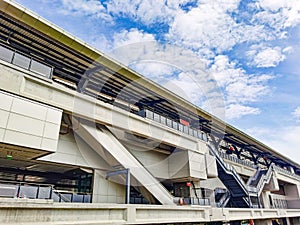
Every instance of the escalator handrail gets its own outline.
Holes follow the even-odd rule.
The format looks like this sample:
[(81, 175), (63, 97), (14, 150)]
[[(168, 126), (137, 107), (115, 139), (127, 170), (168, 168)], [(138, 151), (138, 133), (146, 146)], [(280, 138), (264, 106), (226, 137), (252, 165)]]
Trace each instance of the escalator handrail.
[(234, 167), (223, 161), (223, 160), (219, 155), (217, 151), (215, 149), (214, 145), (212, 143), (208, 142), (208, 146), (210, 151), (216, 158), (222, 168), (225, 169), (226, 172), (232, 174), (235, 179), (239, 185), (243, 190), (246, 196), (247, 194), (247, 197), (249, 193), (247, 185), (244, 182), (237, 173), (234, 168)]

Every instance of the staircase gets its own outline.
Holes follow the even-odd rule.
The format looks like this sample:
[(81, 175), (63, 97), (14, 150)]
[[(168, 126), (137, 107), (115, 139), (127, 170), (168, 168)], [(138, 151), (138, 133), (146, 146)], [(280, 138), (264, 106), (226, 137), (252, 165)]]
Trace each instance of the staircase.
[(253, 207), (252, 200), (251, 202), (251, 197), (257, 199), (261, 193), (265, 184), (269, 183), (271, 178), (273, 169), (273, 165), (270, 166), (268, 170), (260, 170), (252, 177), (246, 185), (241, 178), (236, 172), (234, 168), (223, 160), (219, 155), (217, 151), (212, 143), (207, 143), (211, 154), (216, 157), (218, 174), (219, 177), (228, 190), (230, 195), (230, 199), (226, 203), (228, 204), (223, 204), (224, 206), (228, 205), (232, 207), (242, 208), (246, 208)]
[(216, 206), (221, 208), (226, 206), (230, 199), (230, 195), (229, 191), (228, 191), (225, 189), (216, 189), (214, 190), (215, 196), (215, 198)]

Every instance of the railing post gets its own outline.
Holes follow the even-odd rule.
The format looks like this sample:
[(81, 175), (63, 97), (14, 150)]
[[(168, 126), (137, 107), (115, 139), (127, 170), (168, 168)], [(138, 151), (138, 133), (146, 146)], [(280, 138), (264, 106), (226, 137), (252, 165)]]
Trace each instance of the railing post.
[(51, 184), (50, 188), (49, 199), (52, 199), (53, 186)]
[(18, 184), (17, 198), (21, 197), (20, 196), (20, 188), (21, 184)]
[(40, 186), (40, 185), (37, 186), (36, 198), (37, 200), (39, 196)]
[(130, 171), (131, 170), (127, 169), (126, 178), (126, 204), (130, 204)]

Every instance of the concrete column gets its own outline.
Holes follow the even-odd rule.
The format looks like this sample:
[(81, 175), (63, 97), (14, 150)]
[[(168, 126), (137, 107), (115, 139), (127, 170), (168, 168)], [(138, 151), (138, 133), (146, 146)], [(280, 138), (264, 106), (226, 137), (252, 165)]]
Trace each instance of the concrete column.
[(262, 201), (261, 203), (264, 208), (270, 208), (270, 204), (269, 197), (270, 191), (265, 191), (267, 192), (262, 192), (261, 197), (262, 195)]
[(92, 202), (95, 203), (116, 203), (123, 204), (125, 203), (125, 199), (126, 193), (125, 185), (123, 185), (109, 181), (109, 180), (105, 179), (105, 177), (102, 173), (102, 171), (95, 170), (94, 175), (94, 180), (93, 191)]

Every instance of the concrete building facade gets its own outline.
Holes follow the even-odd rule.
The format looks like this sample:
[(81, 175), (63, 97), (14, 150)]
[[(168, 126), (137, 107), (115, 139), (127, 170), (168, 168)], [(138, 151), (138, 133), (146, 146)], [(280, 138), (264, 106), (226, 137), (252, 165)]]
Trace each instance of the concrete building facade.
[(0, 0), (0, 185), (0, 224), (209, 224), (283, 224), (300, 225), (300, 165), (244, 133), (110, 58), (11, 0)]

